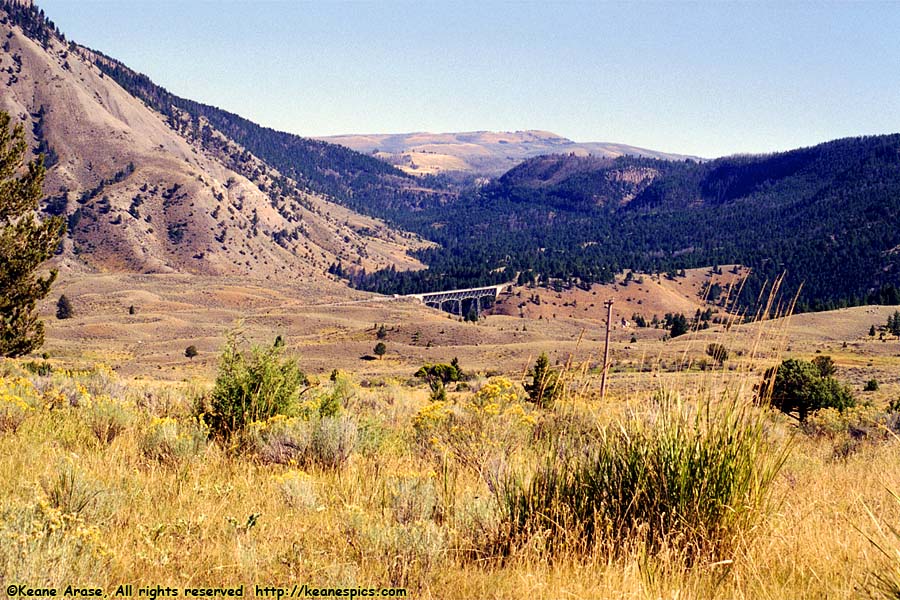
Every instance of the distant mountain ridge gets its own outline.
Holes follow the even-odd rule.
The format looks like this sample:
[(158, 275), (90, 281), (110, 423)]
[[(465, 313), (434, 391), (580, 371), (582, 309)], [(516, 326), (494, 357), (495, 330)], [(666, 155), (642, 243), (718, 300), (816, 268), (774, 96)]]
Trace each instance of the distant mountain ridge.
[(464, 173), (487, 176), (498, 176), (527, 159), (546, 154), (570, 154), (611, 158), (626, 155), (675, 160), (695, 157), (663, 152), (616, 143), (597, 142), (579, 143), (548, 131), (527, 130), (512, 132), (481, 131), (456, 133), (431, 133), (344, 135), (321, 137), (317, 139), (346, 146), (354, 150), (380, 158), (408, 174), (425, 175), (444, 173)]

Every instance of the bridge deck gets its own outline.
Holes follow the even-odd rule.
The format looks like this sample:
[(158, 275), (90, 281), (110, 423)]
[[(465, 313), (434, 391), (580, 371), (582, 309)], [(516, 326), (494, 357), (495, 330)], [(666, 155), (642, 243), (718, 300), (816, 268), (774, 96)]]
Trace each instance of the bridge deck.
[(488, 297), (496, 299), (504, 288), (511, 286), (513, 282), (490, 286), (478, 287), (417, 294), (410, 294), (402, 297), (410, 298), (414, 298), (427, 305), (442, 310), (445, 302), (455, 302), (460, 316), (462, 313), (462, 302), (465, 300), (477, 300), (475, 308), (476, 313), (481, 312), (481, 299)]
[(415, 294), (409, 294), (404, 297), (416, 298), (424, 302), (436, 302), (442, 300), (449, 300), (466, 299), (491, 295), (495, 297), (506, 287), (512, 284), (507, 283), (498, 285), (470, 288)]

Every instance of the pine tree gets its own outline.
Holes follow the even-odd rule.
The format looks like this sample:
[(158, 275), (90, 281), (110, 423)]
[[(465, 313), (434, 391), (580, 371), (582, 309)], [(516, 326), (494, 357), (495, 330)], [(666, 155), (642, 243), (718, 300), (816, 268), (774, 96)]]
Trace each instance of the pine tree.
[(0, 356), (13, 357), (24, 355), (41, 346), (44, 339), (44, 327), (37, 314), (36, 302), (46, 297), (56, 276), (55, 269), (42, 278), (36, 275), (37, 268), (55, 252), (66, 229), (63, 217), (54, 217), (40, 222), (35, 215), (41, 195), (45, 169), (42, 156), (26, 164), (25, 155), (27, 149), (23, 125), (11, 126), (11, 117), (6, 113), (0, 111)]
[(689, 330), (689, 325), (686, 318), (683, 314), (677, 314), (672, 317), (671, 323), (670, 336), (673, 338), (686, 334)]
[(546, 353), (542, 353), (536, 361), (534, 366), (528, 373), (532, 378), (532, 383), (523, 385), (530, 398), (537, 406), (542, 407), (549, 406), (556, 398), (561, 390), (558, 386), (558, 374), (551, 369), (549, 359)]
[(74, 311), (69, 299), (63, 294), (58, 299), (57, 304), (56, 319), (68, 319), (74, 317)]
[(887, 322), (887, 329), (894, 335), (900, 337), (900, 311), (895, 311), (893, 315), (889, 316)]

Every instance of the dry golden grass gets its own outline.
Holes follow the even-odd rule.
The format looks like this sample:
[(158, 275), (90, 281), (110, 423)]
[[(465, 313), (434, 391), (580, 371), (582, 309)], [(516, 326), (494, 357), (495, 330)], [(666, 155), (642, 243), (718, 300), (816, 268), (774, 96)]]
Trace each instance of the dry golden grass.
[[(5, 576), (34, 586), (73, 579), (109, 586), (123, 582), (180, 586), (307, 582), (320, 586), (404, 586), (420, 598), (716, 598), (853, 597), (890, 565), (870, 541), (880, 526), (900, 524), (900, 507), (889, 493), (900, 476), (900, 441), (888, 434), (855, 441), (844, 429), (824, 427), (815, 435), (799, 432), (791, 420), (777, 414), (767, 417), (768, 438), (775, 448), (792, 443), (790, 456), (774, 483), (775, 509), (746, 536), (726, 559), (687, 568), (671, 555), (649, 555), (638, 548), (615, 559), (603, 554), (564, 553), (554, 558), (524, 547), (502, 561), (478, 553), (496, 529), (498, 512), (488, 482), (500, 459), (528, 468), (540, 455), (542, 439), (531, 427), (553, 428), (572, 419), (601, 427), (654, 412), (654, 394), (669, 390), (690, 401), (730, 391), (748, 399), (763, 370), (786, 355), (811, 358), (820, 353), (834, 357), (840, 379), (852, 384), (857, 398), (879, 411), (900, 395), (900, 361), (896, 341), (868, 337), (869, 325), (882, 323), (895, 307), (868, 307), (704, 330), (663, 342), (661, 329), (613, 331), (613, 369), (606, 401), (598, 401), (600, 332), (595, 321), (573, 319), (527, 319), (496, 315), (475, 326), (411, 303), (377, 301), (340, 287), (258, 284), (238, 280), (106, 275), (64, 280), (59, 290), (74, 300), (77, 317), (66, 321), (52, 321), (52, 299), (45, 304), (53, 377), (33, 378), (40, 389), (11, 391), (34, 404), (16, 431), (0, 432), (0, 528), (20, 536), (28, 561), (0, 554)], [(348, 464), (339, 470), (266, 464), (251, 454), (233, 454), (212, 443), (198, 450), (186, 442), (166, 460), (146, 451), (149, 434), (165, 419), (177, 419), (177, 434), (190, 441), (192, 398), (210, 386), (224, 335), (240, 317), (249, 339), (266, 344), (279, 332), (323, 393), (332, 388), (327, 376), (334, 367), (354, 375), (344, 411), (358, 426), (359, 439)], [(469, 390), (451, 391), (449, 409), (464, 411), (487, 386), (486, 370), (506, 375), (519, 394), (524, 371), (542, 350), (567, 368), (571, 397), (545, 412), (518, 400), (494, 417), (483, 409), (465, 437), (448, 438), (462, 448), (443, 461), (420, 425), (429, 390), (409, 381), (418, 365), (458, 357), (465, 371), (477, 374)], [(85, 509), (67, 521), (47, 503), (62, 473), (73, 480), (72, 502), (86, 500)], [(108, 444), (96, 433), (95, 420), (120, 418), (103, 396), (119, 399), (127, 417)], [(701, 370), (709, 342), (723, 343), (731, 354), (724, 368)], [(386, 323), (388, 354), (384, 360), (360, 361), (376, 343), (376, 323)], [(59, 374), (63, 366), (88, 367), (110, 361), (118, 373)], [(191, 361), (182, 355), (187, 344), (196, 344), (202, 355)], [(861, 392), (863, 382), (874, 377), (881, 384), (877, 392)], [(23, 374), (21, 367), (5, 363), (8, 372)]]
[[(37, 390), (15, 376), (23, 370), (8, 361), (6, 382), (17, 382), (16, 393), (34, 406), (17, 431), (0, 434), (0, 529), (18, 536), (14, 550), (25, 550), (27, 561), (0, 551), (5, 580), (51, 586), (74, 580), (110, 588), (119, 583), (182, 586), (311, 583), (317, 586), (407, 587), (416, 598), (843, 598), (861, 594), (889, 564), (867, 538), (878, 534), (875, 523), (900, 524), (900, 506), (888, 492), (900, 478), (900, 441), (890, 435), (871, 437), (841, 452), (849, 437), (801, 434), (787, 417), (768, 415), (768, 438), (774, 449), (791, 445), (790, 455), (774, 483), (775, 508), (722, 560), (688, 567), (667, 552), (652, 556), (638, 547), (615, 559), (603, 553), (565, 552), (553, 558), (524, 546), (504, 560), (469, 553), (496, 525), (497, 513), (486, 475), (501, 455), (526, 465), (537, 457), (531, 422), (554, 422), (574, 414), (602, 426), (652, 411), (653, 390), (674, 390), (689, 400), (729, 389), (747, 397), (759, 371), (798, 339), (784, 321), (772, 321), (725, 333), (695, 335), (642, 360), (652, 371), (614, 373), (609, 398), (602, 404), (595, 399), (596, 375), (571, 367), (566, 377), (575, 396), (544, 412), (513, 400), (515, 411), (479, 412), (478, 429), (490, 435), (463, 439), (477, 460), (438, 459), (429, 440), (418, 439), (428, 390), (388, 378), (386, 387), (351, 387), (344, 409), (359, 425), (361, 436), (346, 468), (333, 470), (265, 464), (248, 454), (233, 454), (212, 443), (163, 463), (144, 452), (148, 433), (163, 419), (176, 419), (188, 429), (191, 397), (209, 383), (179, 384), (156, 380), (124, 381), (105, 370), (35, 379)], [(698, 357), (710, 339), (748, 350), (734, 361), (735, 370), (659, 370), (659, 362), (685, 364)], [(129, 416), (121, 433), (106, 444), (92, 431), (90, 415), (104, 395), (120, 397)], [(85, 505), (68, 523), (47, 501), (60, 487), (60, 473), (70, 477), (70, 506)], [(214, 292), (223, 303), (265, 301), (265, 293)], [(468, 407), (475, 391), (452, 392), (450, 406)], [(898, 391), (895, 382), (883, 386), (877, 407)], [(481, 377), (471, 384), (483, 394), (493, 394)], [(895, 366), (892, 355), (877, 355), (885, 367)], [(16, 519), (23, 515), (38, 523), (37, 528)], [(50, 402), (59, 392), (67, 399), (62, 404)]]

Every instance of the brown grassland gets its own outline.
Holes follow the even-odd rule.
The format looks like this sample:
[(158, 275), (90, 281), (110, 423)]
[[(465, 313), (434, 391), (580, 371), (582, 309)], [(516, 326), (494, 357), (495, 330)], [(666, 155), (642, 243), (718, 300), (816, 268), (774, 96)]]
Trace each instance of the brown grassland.
[[(870, 324), (881, 325), (897, 307), (865, 307), (738, 324), (722, 310), (723, 323), (665, 342), (662, 329), (625, 327), (618, 321), (643, 307), (646, 316), (706, 306), (698, 295), (704, 272), (696, 271), (680, 281), (646, 281), (662, 290), (639, 299), (636, 283), (584, 292), (569, 315), (575, 296), (546, 297), (535, 314), (494, 314), (474, 325), (407, 301), (379, 301), (337, 285), (315, 289), (174, 276), (93, 275), (63, 278), (53, 294), (64, 292), (72, 301), (76, 317), (59, 322), (52, 317), (56, 295), (42, 306), (48, 328), (47, 359), (0, 362), (0, 570), (6, 583), (102, 585), (108, 594), (119, 583), (172, 586), (281, 585), (304, 583), (320, 587), (407, 587), (412, 598), (806, 598), (895, 597), (877, 587), (898, 574), (900, 505), (890, 492), (900, 492), (900, 444), (889, 404), (900, 397), (900, 342), (868, 335)], [(733, 496), (714, 527), (705, 529), (679, 506), (658, 505), (653, 519), (587, 538), (593, 526), (564, 511), (554, 524), (543, 513), (519, 528), (508, 504), (514, 495), (540, 513), (536, 492), (525, 493), (541, 473), (562, 472), (589, 448), (613, 447), (619, 431), (666, 446), (677, 456), (707, 444), (714, 455), (728, 449), (721, 439), (749, 440), (747, 456), (726, 467), (747, 475), (747, 488)], [(227, 441), (210, 439), (194, 408), (213, 388), (225, 336), (239, 324), (248, 343), (270, 346), (277, 334), (311, 380), (291, 416), (259, 421)], [(789, 356), (809, 359), (819, 354), (833, 357), (839, 379), (852, 388), (858, 406), (843, 413), (823, 410), (801, 429), (793, 418), (753, 405), (753, 389), (765, 368)], [(525, 371), (543, 351), (560, 370), (564, 395), (548, 407), (528, 402)], [(470, 380), (449, 386), (446, 401), (433, 401), (414, 371), (425, 362), (448, 362), (456, 356)], [(609, 393), (599, 399), (602, 300), (616, 297)], [(704, 353), (710, 342), (724, 343), (731, 355), (722, 367)], [(372, 352), (382, 323), (388, 352), (382, 359), (361, 360)], [(537, 290), (520, 289), (503, 300), (495, 312), (531, 297)], [(651, 304), (677, 288), (690, 288), (670, 303)], [(870, 378), (880, 382), (877, 391), (861, 391)], [(193, 360), (183, 354), (189, 344), (200, 352)]]

